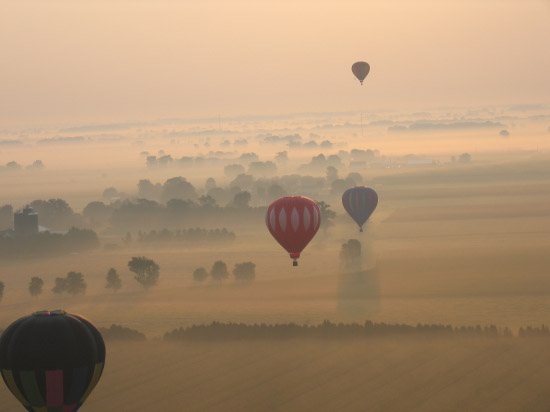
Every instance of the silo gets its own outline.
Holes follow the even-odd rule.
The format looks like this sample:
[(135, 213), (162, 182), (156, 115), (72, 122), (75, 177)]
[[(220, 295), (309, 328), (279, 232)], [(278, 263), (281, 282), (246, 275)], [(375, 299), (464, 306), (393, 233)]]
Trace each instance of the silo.
[(31, 235), (39, 233), (38, 216), (30, 206), (26, 206), (26, 207), (18, 211), (14, 215), (14, 228), (16, 235)]

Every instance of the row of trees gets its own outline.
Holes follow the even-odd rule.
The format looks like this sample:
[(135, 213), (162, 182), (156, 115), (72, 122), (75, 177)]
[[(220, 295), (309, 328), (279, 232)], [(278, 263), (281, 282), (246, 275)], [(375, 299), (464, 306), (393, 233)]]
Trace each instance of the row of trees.
[[(170, 200), (165, 204), (152, 200), (141, 198), (133, 200), (126, 200), (108, 204), (98, 201), (89, 203), (83, 212), (87, 222), (95, 227), (111, 228), (116, 231), (148, 231), (160, 228), (181, 228), (199, 223), (223, 226), (236, 220), (251, 219), (261, 220), (266, 208), (253, 208), (249, 207), (251, 196), (249, 192), (239, 191), (234, 196), (230, 206), (220, 208), (211, 196), (203, 196), (196, 202), (191, 200), (175, 199)], [(196, 234), (196, 229), (181, 231), (181, 237), (192, 236)]]
[[(296, 175), (289, 175), (268, 179), (256, 179), (251, 175), (239, 174), (225, 187), (219, 187), (213, 178), (208, 178), (203, 190), (199, 190), (181, 176), (171, 178), (162, 183), (153, 183), (146, 179), (140, 180), (137, 186), (137, 198), (120, 197), (120, 192), (113, 188), (106, 189), (104, 195), (106, 201), (93, 201), (87, 204), (81, 214), (75, 212), (64, 199), (35, 200), (29, 204), (39, 215), (40, 224), (54, 230), (64, 230), (70, 227), (109, 227), (125, 230), (148, 230), (163, 227), (172, 227), (175, 221), (182, 225), (202, 220), (207, 221), (212, 217), (219, 217), (219, 222), (226, 222), (239, 217), (261, 216), (265, 211), (265, 205), (278, 198), (293, 193), (298, 193), (315, 198), (327, 192), (327, 187), (333, 192), (339, 194), (351, 186), (363, 183), (361, 175), (352, 172), (344, 179), (338, 178), (338, 170), (331, 166), (326, 171), (327, 178)], [(0, 208), (0, 229), (12, 227), (14, 208), (10, 205), (5, 205)], [(264, 205), (257, 208), (252, 205)]]
[[(160, 266), (153, 260), (143, 256), (138, 256), (131, 259), (128, 263), (128, 269), (134, 274), (134, 278), (143, 288), (148, 289), (157, 284), (160, 274)], [(55, 277), (54, 286), (51, 290), (54, 294), (68, 294), (73, 296), (85, 294), (87, 286), (84, 276), (81, 272), (70, 271), (63, 277)], [(106, 288), (111, 289), (116, 292), (122, 287), (122, 281), (119, 274), (115, 268), (110, 268), (106, 276)], [(44, 281), (40, 276), (35, 276), (30, 279), (28, 286), (28, 290), (31, 296), (35, 297), (43, 294), (44, 285)], [(4, 283), (0, 281), (0, 302), (3, 296), (5, 287)]]
[(488, 326), (471, 326), (453, 327), (449, 325), (431, 324), (419, 324), (415, 326), (400, 324), (376, 323), (368, 321), (363, 324), (354, 323), (348, 324), (325, 321), (317, 325), (300, 325), (292, 323), (280, 324), (264, 324), (224, 323), (214, 322), (208, 325), (195, 325), (185, 328), (181, 327), (165, 334), (164, 339), (169, 341), (224, 340), (261, 339), (290, 339), (294, 338), (333, 339), (363, 338), (372, 337), (384, 337), (400, 335), (405, 335), (413, 337), (471, 337), (494, 338), (506, 338), (514, 336), (508, 328), (498, 328), (494, 325)]
[[(209, 273), (204, 267), (200, 267), (194, 270), (193, 275), (194, 281), (202, 283), (210, 277), (214, 281), (223, 281), (229, 277), (229, 272), (226, 263), (222, 261), (215, 261)], [(235, 264), (232, 272), (234, 277), (237, 282), (251, 282), (255, 279), (256, 273), (255, 274), (256, 265), (252, 262), (244, 262)]]
[(153, 230), (149, 232), (143, 232), (139, 231), (137, 238), (138, 242), (147, 243), (172, 242), (195, 243), (231, 242), (231, 241), (235, 240), (235, 233), (227, 230), (226, 228), (220, 229), (213, 229), (209, 230), (202, 228), (194, 228), (196, 229), (179, 230), (171, 231), (167, 229), (164, 229), (160, 231)]
[(134, 341), (145, 341), (147, 337), (143, 333), (137, 330), (129, 328), (119, 325), (113, 324), (108, 328), (104, 328), (100, 327), (99, 330), (102, 336), (106, 340), (111, 340)]
[(32, 236), (21, 237), (8, 235), (0, 236), (0, 258), (10, 259), (33, 256), (47, 256), (92, 250), (97, 249), (100, 244), (98, 236), (94, 231), (87, 229), (83, 229), (71, 228), (67, 233), (61, 234), (46, 232), (42, 232)]
[[(141, 153), (146, 159), (146, 166), (153, 167), (176, 165), (183, 167), (212, 167), (224, 165), (224, 172), (229, 177), (238, 173), (244, 173), (246, 165), (249, 173), (263, 175), (276, 172), (278, 164), (285, 164), (288, 160), (288, 150), (276, 153), (272, 160), (262, 161), (255, 152), (243, 153), (237, 157), (231, 157), (232, 152), (210, 151), (207, 156), (187, 156), (177, 159), (161, 150), (156, 156), (146, 152)], [(353, 149), (349, 151), (341, 150), (337, 153), (326, 155), (322, 153), (313, 157), (310, 163), (301, 167), (319, 164), (325, 167), (330, 164), (344, 167), (345, 163), (361, 162), (370, 163), (382, 158), (379, 151), (367, 149)], [(266, 136), (261, 138), (261, 142), (266, 144), (281, 143), (286, 143), (288, 149), (332, 149), (334, 145), (330, 140), (325, 140), (320, 143), (314, 140), (303, 142), (293, 136), (289, 137)], [(320, 158), (327, 159), (327, 162), (318, 162)], [(227, 141), (222, 146), (227, 148)]]
[[(514, 335), (509, 328), (498, 328), (494, 325), (486, 326), (453, 327), (449, 325), (431, 324), (419, 324), (415, 326), (400, 324), (374, 323), (367, 320), (364, 325), (356, 324), (333, 323), (328, 320), (318, 325), (308, 326), (291, 323), (285, 324), (257, 324), (249, 325), (241, 323), (224, 323), (214, 322), (208, 325), (195, 325), (185, 328), (178, 328), (164, 334), (164, 340), (176, 342), (198, 341), (272, 339), (292, 339), (296, 338), (323, 339), (345, 339), (387, 337), (395, 336), (402, 337), (423, 337), (427, 338), (442, 337), (465, 338), (513, 338)], [(98, 328), (105, 340), (146, 341), (146, 335), (137, 330), (114, 324), (107, 328)], [(546, 325), (539, 327), (520, 327), (517, 337), (522, 338), (550, 338), (550, 330)]]
[[(23, 166), (15, 161), (10, 161), (4, 165), (0, 165), (0, 172), (5, 171), (15, 171), (23, 169)], [(26, 168), (28, 170), (40, 170), (44, 168), (44, 163), (40, 160), (36, 160), (31, 164), (27, 165)]]
[(518, 334), (519, 337), (550, 337), (550, 328), (545, 325), (541, 325), (540, 327), (533, 327), (529, 326), (520, 328)]

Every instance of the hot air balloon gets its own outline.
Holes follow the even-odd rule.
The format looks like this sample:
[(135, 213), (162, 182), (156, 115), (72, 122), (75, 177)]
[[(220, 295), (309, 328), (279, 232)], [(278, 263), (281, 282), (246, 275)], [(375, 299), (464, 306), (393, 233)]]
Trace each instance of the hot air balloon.
[(371, 188), (362, 186), (351, 188), (345, 191), (342, 197), (342, 202), (344, 207), (347, 212), (358, 225), (361, 233), (363, 231), (362, 227), (369, 218), (376, 208), (378, 203), (378, 194)]
[(362, 85), (365, 78), (366, 78), (370, 71), (370, 66), (368, 63), (364, 62), (357, 62), (352, 65), (352, 71), (354, 75), (355, 75)]
[(81, 407), (100, 379), (104, 366), (106, 352), (104, 342), (100, 333), (90, 321), (78, 315), (67, 314), (64, 310), (37, 312), (16, 321), (7, 328), (0, 339), (0, 372), (10, 391), (29, 412), (75, 412)]
[(271, 234), (275, 239), (290, 255), (293, 260), (293, 266), (298, 266), (297, 260), (303, 250), (313, 238), (319, 229), (321, 221), (321, 213), (317, 204), (312, 200), (306, 197), (298, 196), (283, 197), (273, 202), (268, 208), (266, 215), (266, 224)]

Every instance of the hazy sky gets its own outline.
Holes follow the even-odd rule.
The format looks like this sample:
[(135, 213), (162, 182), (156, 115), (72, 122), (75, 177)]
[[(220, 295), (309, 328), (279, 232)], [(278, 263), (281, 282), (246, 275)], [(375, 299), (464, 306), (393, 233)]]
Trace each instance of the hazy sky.
[[(426, 108), (437, 106), (478, 106), (487, 104), (548, 103), (550, 99), (550, 4), (542, 0), (495, 1), (439, 0), (435, 1), (279, 0), (234, 1), (230, 0), (160, 0), (60, 1), (0, 0), (0, 128), (56, 122), (73, 123), (93, 121), (152, 119), (160, 117), (223, 116), (318, 111)], [(373, 68), (364, 86), (360, 87), (351, 74), (350, 67), (355, 60), (367, 60)]]

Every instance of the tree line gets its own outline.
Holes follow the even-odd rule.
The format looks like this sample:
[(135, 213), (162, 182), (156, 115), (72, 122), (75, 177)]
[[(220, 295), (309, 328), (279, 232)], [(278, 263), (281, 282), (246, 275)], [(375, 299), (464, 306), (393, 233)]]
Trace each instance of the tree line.
[[(129, 271), (133, 274), (134, 280), (147, 290), (157, 285), (160, 275), (160, 266), (152, 259), (142, 256), (131, 257), (127, 264)], [(70, 271), (63, 277), (56, 277), (51, 292), (57, 295), (64, 294), (74, 296), (86, 294), (87, 284), (84, 275), (80, 272), (74, 271)], [(210, 271), (202, 267), (195, 269), (193, 273), (193, 279), (197, 282), (201, 283), (205, 281), (209, 278), (217, 282), (221, 282), (229, 277), (229, 271), (225, 262), (221, 261), (215, 261)], [(256, 265), (252, 262), (235, 263), (232, 273), (236, 281), (240, 283), (248, 283), (254, 281), (256, 274)], [(105, 288), (116, 292), (122, 288), (122, 280), (118, 272), (115, 268), (110, 268), (107, 273), (105, 279)], [(28, 288), (29, 294), (33, 297), (40, 296), (44, 291), (45, 281), (39, 276), (33, 276), (28, 283)], [(5, 284), (0, 280), (0, 301), (2, 300), (5, 290)]]
[[(118, 232), (133, 230), (152, 230), (160, 228), (181, 228), (199, 222), (208, 222), (208, 226), (221, 225), (238, 220), (249, 222), (259, 222), (263, 219), (267, 204), (276, 199), (296, 192), (315, 199), (325, 191), (326, 182), (330, 181), (331, 191), (340, 194), (343, 190), (362, 182), (361, 176), (354, 172), (345, 179), (339, 179), (336, 169), (330, 167), (327, 173), (327, 179), (308, 176), (292, 175), (269, 179), (255, 179), (252, 175), (240, 174), (225, 188), (217, 186), (213, 178), (208, 179), (202, 192), (181, 176), (168, 179), (163, 185), (145, 180), (139, 181), (137, 197), (119, 193), (115, 188), (108, 188), (104, 192), (102, 201), (97, 200), (89, 202), (79, 214), (63, 199), (35, 200), (29, 204), (38, 215), (40, 224), (52, 230), (65, 230), (70, 227), (89, 228)], [(0, 230), (12, 227), (14, 209), (12, 205), (7, 204), (0, 207)], [(334, 212), (330, 211), (322, 220), (323, 224), (334, 218)], [(324, 206), (323, 212), (330, 210), (330, 205), (323, 202)]]
[(47, 256), (92, 250), (98, 248), (100, 244), (98, 236), (93, 230), (85, 229), (79, 229), (73, 227), (64, 234), (45, 232), (41, 232), (34, 235), (21, 237), (13, 235), (8, 235), (0, 236), (0, 258), (10, 259), (34, 256)]
[[(129, 271), (133, 273), (135, 280), (145, 289), (149, 289), (157, 284), (160, 276), (160, 267), (155, 261), (144, 256), (132, 257), (127, 264)], [(70, 271), (63, 277), (56, 277), (51, 292), (57, 295), (65, 294), (74, 296), (86, 294), (87, 284), (84, 275), (80, 272)], [(122, 287), (122, 279), (115, 268), (111, 268), (107, 271), (105, 288), (110, 289), (116, 292)], [(40, 276), (35, 276), (30, 279), (28, 286), (28, 291), (33, 298), (43, 294), (45, 282)], [(0, 301), (2, 300), (5, 290), (5, 284), (0, 280)]]
[(137, 236), (137, 241), (141, 243), (181, 242), (182, 243), (200, 243), (223, 242), (229, 242), (234, 241), (236, 237), (235, 233), (224, 228), (220, 229), (191, 228), (191, 229), (171, 231), (167, 229), (159, 230), (161, 231), (154, 230), (147, 232), (138, 231)]
[(403, 324), (379, 323), (367, 321), (363, 324), (355, 323), (334, 323), (327, 320), (317, 325), (301, 325), (293, 323), (277, 324), (254, 324), (213, 322), (207, 325), (194, 325), (187, 327), (180, 327), (164, 334), (164, 340), (180, 342), (199, 341), (273, 339), (291, 339), (300, 338), (323, 339), (340, 339), (399, 336), (422, 337), (451, 337), (456, 338), (460, 337), (485, 338), (511, 338), (513, 334), (509, 328), (498, 328), (494, 325), (486, 326), (466, 326), (454, 327), (450, 325), (434, 324), (419, 324), (415, 326)]
[[(214, 281), (221, 282), (229, 277), (229, 271), (225, 262), (220, 260), (215, 262), (209, 272), (203, 267), (196, 268), (193, 273), (193, 277), (194, 281), (201, 283), (210, 278)], [(252, 282), (255, 278), (256, 274), (256, 265), (252, 262), (243, 262), (235, 264), (232, 272), (236, 281), (242, 283)]]
[[(185, 328), (178, 328), (164, 334), (164, 340), (174, 342), (213, 341), (219, 340), (292, 339), (300, 338), (321, 339), (360, 339), (378, 337), (406, 336), (415, 337), (498, 338), (550, 338), (550, 329), (545, 324), (538, 327), (527, 326), (520, 328), (518, 334), (514, 335), (509, 328), (498, 328), (494, 325), (486, 326), (466, 326), (454, 327), (450, 325), (432, 324), (417, 324), (416, 326), (401, 324), (375, 323), (367, 320), (363, 325), (356, 323), (347, 324), (325, 321), (317, 325), (299, 325), (294, 323), (280, 324), (259, 324), (227, 323), (213, 322), (207, 325), (195, 325)], [(99, 330), (105, 340), (146, 341), (146, 335), (138, 330), (114, 324), (108, 328), (100, 327)], [(0, 335), (4, 332), (0, 328)]]

